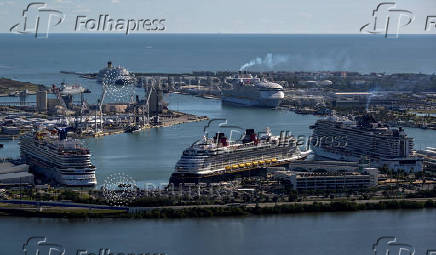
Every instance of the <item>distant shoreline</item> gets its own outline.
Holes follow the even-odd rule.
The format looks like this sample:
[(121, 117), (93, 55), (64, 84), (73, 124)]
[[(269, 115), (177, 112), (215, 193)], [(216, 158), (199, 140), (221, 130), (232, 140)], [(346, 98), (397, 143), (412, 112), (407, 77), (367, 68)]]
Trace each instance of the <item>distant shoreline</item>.
[(431, 198), (422, 198), (391, 200), (357, 200), (315, 201), (276, 203), (242, 204), (194, 206), (149, 207), (149, 208), (122, 207), (116, 209), (104, 206), (97, 208), (92, 205), (85, 205), (74, 207), (47, 207), (33, 208), (20, 206), (10, 207), (4, 205), (0, 206), (0, 217), (21, 217), (56, 218), (99, 218), (152, 219), (179, 218), (199, 218), (261, 216), (266, 215), (283, 215), (307, 213), (320, 212), (347, 212), (371, 210), (419, 209), (432, 208), (436, 208), (436, 197)]
[(15, 94), (14, 95), (18, 92), (17, 91), (27, 90), (32, 93), (35, 93), (40, 90), (45, 88), (45, 86), (31, 83), (32, 82), (22, 82), (17, 80), (1, 77), (0, 78), (0, 96), (9, 96), (11, 92)]

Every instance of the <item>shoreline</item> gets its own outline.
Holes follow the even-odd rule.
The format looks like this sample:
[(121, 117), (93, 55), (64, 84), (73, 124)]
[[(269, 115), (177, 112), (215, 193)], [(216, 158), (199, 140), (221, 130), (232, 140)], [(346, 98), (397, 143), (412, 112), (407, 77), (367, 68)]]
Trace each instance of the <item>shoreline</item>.
[[(179, 117), (169, 120), (162, 121), (162, 123), (158, 125), (148, 125), (148, 124), (142, 127), (138, 130), (136, 131), (139, 132), (155, 128), (162, 128), (175, 126), (188, 123), (204, 121), (210, 119), (206, 116), (199, 116), (182, 112), (176, 111), (171, 110), (172, 113), (175, 113), (180, 115)], [(115, 135), (119, 134), (126, 133), (125, 129), (116, 129), (112, 130), (108, 130), (101, 132), (96, 133), (92, 135), (79, 135), (75, 137), (79, 139), (93, 138), (97, 138), (105, 136)]]
[(436, 208), (436, 197), (430, 198), (397, 199), (391, 200), (386, 199), (376, 200), (353, 200), (313, 201), (272, 203), (211, 205), (177, 206), (155, 207), (148, 207), (144, 208), (134, 207), (121, 207), (101, 206), (81, 204), (66, 204), (62, 207), (56, 206), (31, 207), (15, 206), (4, 206), (6, 201), (0, 203), (0, 217), (22, 217), (45, 218), (81, 218), (86, 219), (90, 218), (135, 219), (198, 218), (227, 217), (241, 217), (275, 215), (285, 215), (307, 213), (355, 212), (359, 211), (376, 210), (395, 210), (428, 209)]
[[(209, 120), (209, 116), (200, 116), (182, 112), (178, 111), (170, 110), (172, 114), (176, 114), (179, 116), (172, 118), (164, 118), (160, 124), (156, 125), (146, 125), (137, 131), (141, 131), (156, 128), (162, 128), (175, 126), (188, 123)], [(117, 128), (113, 129), (107, 129), (102, 132), (99, 132), (91, 134), (74, 134), (73, 137), (78, 139), (97, 138), (105, 136), (115, 135), (119, 134), (126, 133), (125, 128)], [(0, 133), (0, 140), (8, 141), (9, 140), (19, 140), (21, 136), (26, 134), (28, 132), (23, 132), (19, 134), (14, 134), (12, 135)]]

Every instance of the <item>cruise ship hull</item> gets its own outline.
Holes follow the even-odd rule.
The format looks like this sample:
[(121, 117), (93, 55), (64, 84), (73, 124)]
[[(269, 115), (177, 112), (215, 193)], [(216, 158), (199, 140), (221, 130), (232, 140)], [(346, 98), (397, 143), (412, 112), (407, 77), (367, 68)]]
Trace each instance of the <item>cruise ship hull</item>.
[[(407, 158), (402, 158), (382, 159), (378, 160), (372, 159), (371, 162), (371, 166), (379, 168), (386, 167), (395, 171), (416, 172), (422, 171), (423, 165), (423, 159), (416, 157), (409, 157)], [(336, 153), (330, 152), (322, 148), (318, 147), (312, 147), (312, 150), (317, 158), (324, 159), (330, 159), (340, 161), (358, 162), (361, 158), (354, 156), (344, 155)]]
[(94, 175), (88, 174), (84, 174), (82, 179), (69, 179), (64, 175), (60, 174), (58, 170), (53, 168), (33, 165), (30, 170), (39, 177), (45, 178), (45, 181), (51, 182), (56, 185), (66, 186), (73, 187), (94, 187), (97, 183)]
[(192, 183), (196, 184), (201, 183), (217, 183), (223, 181), (230, 181), (238, 178), (245, 177), (261, 176), (266, 177), (267, 169), (265, 168), (258, 168), (254, 169), (243, 169), (238, 171), (222, 173), (218, 174), (211, 173), (211, 174), (186, 173), (181, 173), (177, 172), (172, 174), (168, 183), (172, 184), (177, 185), (185, 183)]
[(55, 185), (81, 187), (95, 186), (97, 183), (95, 173), (95, 166), (92, 165), (90, 158), (91, 156), (88, 150), (75, 140), (60, 139), (55, 136), (49, 136), (49, 133), (41, 133), (29, 134), (22, 137), (20, 143), (20, 149), (21, 159), (30, 166), (30, 171), (43, 182)]
[(288, 166), (290, 162), (300, 160), (304, 160), (310, 155), (311, 151), (306, 151), (293, 156), (289, 158), (283, 159), (274, 163), (270, 163), (260, 167), (245, 168), (241, 168), (232, 170), (224, 171), (216, 171), (208, 173), (188, 173), (174, 172), (171, 176), (169, 182), (171, 184), (178, 185), (184, 183), (215, 183), (223, 181), (228, 181), (233, 180), (237, 178), (245, 177), (262, 176), (266, 178), (267, 168), (272, 167)]
[(347, 156), (327, 151), (322, 148), (316, 146), (311, 148), (317, 158), (324, 159), (330, 159), (338, 161), (348, 161), (350, 162), (359, 161), (360, 158), (351, 156)]

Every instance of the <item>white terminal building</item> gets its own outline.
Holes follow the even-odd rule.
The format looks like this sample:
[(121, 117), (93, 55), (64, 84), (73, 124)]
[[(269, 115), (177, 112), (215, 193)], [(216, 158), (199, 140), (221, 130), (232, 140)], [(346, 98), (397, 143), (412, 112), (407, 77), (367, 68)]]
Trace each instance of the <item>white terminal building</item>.
[(289, 183), (293, 189), (298, 191), (315, 190), (354, 190), (363, 189), (376, 186), (378, 183), (378, 170), (375, 168), (365, 168), (363, 172), (324, 172), (307, 172), (285, 171), (278, 171), (273, 173), (273, 178)]

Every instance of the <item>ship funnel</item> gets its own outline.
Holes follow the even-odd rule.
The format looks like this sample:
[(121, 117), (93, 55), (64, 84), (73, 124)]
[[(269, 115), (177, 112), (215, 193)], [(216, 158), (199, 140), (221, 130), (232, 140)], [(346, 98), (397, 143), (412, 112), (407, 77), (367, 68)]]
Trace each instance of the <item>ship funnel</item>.
[(219, 147), (224, 146), (228, 146), (228, 141), (224, 133), (216, 133), (215, 138), (214, 136), (214, 141)]
[(285, 132), (284, 131), (280, 131), (279, 144), (280, 145), (282, 145), (284, 141)]

